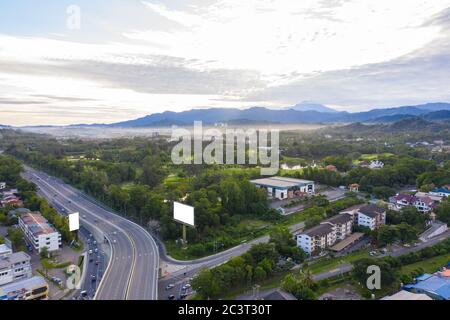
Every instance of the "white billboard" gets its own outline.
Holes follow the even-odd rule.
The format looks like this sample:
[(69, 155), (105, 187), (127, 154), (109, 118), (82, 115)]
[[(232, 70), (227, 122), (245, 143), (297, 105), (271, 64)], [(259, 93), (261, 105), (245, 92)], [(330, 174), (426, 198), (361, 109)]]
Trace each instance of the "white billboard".
[(174, 202), (174, 219), (177, 221), (188, 225), (195, 226), (194, 221), (194, 207), (186, 205), (176, 202)]
[(80, 213), (77, 212), (69, 214), (69, 229), (70, 231), (74, 231), (79, 229), (79, 214)]

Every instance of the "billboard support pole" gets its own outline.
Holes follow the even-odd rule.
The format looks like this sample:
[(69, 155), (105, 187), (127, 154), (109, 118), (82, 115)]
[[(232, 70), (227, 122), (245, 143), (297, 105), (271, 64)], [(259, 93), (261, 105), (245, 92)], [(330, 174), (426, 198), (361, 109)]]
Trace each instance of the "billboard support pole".
[(186, 226), (187, 225), (183, 224), (183, 243), (185, 244), (187, 243), (186, 236)]

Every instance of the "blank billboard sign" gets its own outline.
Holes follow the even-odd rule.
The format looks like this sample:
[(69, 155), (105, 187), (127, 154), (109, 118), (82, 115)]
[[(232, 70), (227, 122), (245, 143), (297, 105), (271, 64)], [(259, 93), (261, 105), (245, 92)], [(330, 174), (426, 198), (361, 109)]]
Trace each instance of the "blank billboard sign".
[(176, 202), (174, 202), (174, 219), (179, 222), (189, 225), (194, 226), (194, 207), (186, 205)]
[(74, 212), (76, 213), (69, 214), (69, 229), (70, 231), (74, 231), (79, 229), (79, 214), (78, 212)]

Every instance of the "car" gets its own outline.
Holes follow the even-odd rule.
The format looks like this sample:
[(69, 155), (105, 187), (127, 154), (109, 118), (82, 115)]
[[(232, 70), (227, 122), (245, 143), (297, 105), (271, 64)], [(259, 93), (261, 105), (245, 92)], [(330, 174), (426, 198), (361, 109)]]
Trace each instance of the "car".
[(114, 245), (116, 242), (116, 240), (114, 238), (113, 241)]
[(96, 276), (95, 275), (91, 275), (91, 281), (94, 282), (96, 281)]
[(71, 203), (71, 200), (68, 200), (68, 203)]
[(87, 292), (88, 291), (84, 290), (80, 292), (81, 297), (86, 297), (87, 296)]
[(185, 284), (184, 286), (183, 284), (182, 290), (186, 290), (190, 288), (192, 286), (189, 284)]
[(100, 261), (96, 261), (96, 263), (94, 263), (98, 266), (100, 263)]
[(115, 235), (117, 235), (117, 232), (115, 231), (112, 233)]
[(95, 241), (94, 239), (93, 244), (96, 245), (97, 243), (96, 239)]
[(95, 253), (98, 253), (98, 249), (96, 247), (94, 250)]
[(86, 219), (86, 215), (83, 215), (83, 218)]
[(90, 232), (89, 237), (93, 237), (92, 232), (91, 234)]
[(96, 219), (94, 219), (94, 223), (98, 223), (98, 220)]
[(90, 255), (94, 252), (93, 251), (91, 248), (89, 251), (89, 255)]
[(175, 287), (175, 285), (174, 284), (170, 284), (166, 286), (166, 290), (169, 290)]
[(89, 258), (89, 263), (93, 262), (93, 259), (91, 258)]
[(188, 295), (183, 293), (181, 294), (180, 295), (178, 299), (180, 300), (184, 300), (187, 296)]
[(173, 295), (169, 295), (168, 298), (170, 300), (174, 300), (175, 298), (176, 297), (172, 294)]

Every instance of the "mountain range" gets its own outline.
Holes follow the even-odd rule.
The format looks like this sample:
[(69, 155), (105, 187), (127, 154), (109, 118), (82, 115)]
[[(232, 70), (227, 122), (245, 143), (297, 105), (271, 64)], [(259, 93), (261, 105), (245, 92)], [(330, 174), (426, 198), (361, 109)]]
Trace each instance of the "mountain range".
[(178, 112), (167, 111), (162, 113), (156, 113), (137, 119), (110, 124), (101, 126), (116, 127), (162, 127), (174, 125), (191, 125), (196, 121), (201, 121), (206, 124), (225, 123), (236, 123), (240, 124), (253, 123), (277, 123), (281, 124), (304, 123), (352, 123), (356, 122), (377, 123), (388, 123), (411, 118), (419, 118), (431, 121), (447, 120), (450, 119), (450, 103), (434, 103), (412, 106), (405, 106), (372, 110), (363, 112), (350, 113), (345, 111), (340, 112), (319, 104), (309, 103), (301, 103), (291, 107), (276, 110), (263, 107), (253, 107), (248, 109), (226, 108), (193, 109), (188, 111)]

